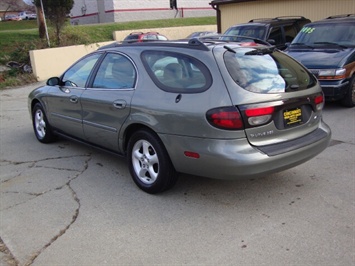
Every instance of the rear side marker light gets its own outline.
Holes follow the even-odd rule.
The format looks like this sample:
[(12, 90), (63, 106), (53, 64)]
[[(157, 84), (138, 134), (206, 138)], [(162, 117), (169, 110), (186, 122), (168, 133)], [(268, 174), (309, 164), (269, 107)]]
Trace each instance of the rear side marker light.
[(195, 159), (199, 159), (200, 157), (200, 155), (198, 153), (189, 151), (185, 151), (184, 154), (185, 156), (191, 158)]
[(244, 125), (242, 119), (242, 118), (238, 109), (234, 107), (220, 107), (222, 108), (217, 108), (209, 110), (206, 114), (206, 117), (209, 123), (213, 126), (221, 129), (232, 130), (244, 129)]

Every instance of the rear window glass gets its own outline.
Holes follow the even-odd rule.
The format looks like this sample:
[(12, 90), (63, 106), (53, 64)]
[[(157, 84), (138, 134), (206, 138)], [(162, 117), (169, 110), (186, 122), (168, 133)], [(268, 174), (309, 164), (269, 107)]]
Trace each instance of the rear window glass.
[(281, 52), (276, 51), (272, 53), (267, 53), (263, 54), (261, 50), (260, 53), (254, 53), (255, 49), (263, 49), (267, 48), (243, 48), (235, 50), (235, 53), (228, 51), (225, 52), (224, 57), (224, 61), (229, 73), (235, 82), (241, 87), (249, 91), (260, 93), (276, 93), (292, 91), (303, 90), (315, 85), (316, 81), (312, 75), (300, 64), (288, 56)]
[(212, 77), (207, 67), (202, 62), (195, 58), (184, 54), (161, 51), (144, 51), (141, 56), (143, 63), (148, 73), (155, 84), (164, 91), (183, 93), (195, 93), (207, 90), (212, 85)]

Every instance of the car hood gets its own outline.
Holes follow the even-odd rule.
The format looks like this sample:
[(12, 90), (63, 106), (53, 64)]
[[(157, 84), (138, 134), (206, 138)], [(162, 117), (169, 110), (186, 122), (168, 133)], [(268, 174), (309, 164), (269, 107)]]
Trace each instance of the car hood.
[(337, 68), (341, 67), (345, 64), (347, 57), (349, 57), (354, 49), (355, 48), (350, 48), (341, 50), (333, 49), (323, 49), (301, 50), (299, 49), (295, 50), (287, 51), (287, 54), (291, 56), (308, 68), (311, 69), (316, 69)]

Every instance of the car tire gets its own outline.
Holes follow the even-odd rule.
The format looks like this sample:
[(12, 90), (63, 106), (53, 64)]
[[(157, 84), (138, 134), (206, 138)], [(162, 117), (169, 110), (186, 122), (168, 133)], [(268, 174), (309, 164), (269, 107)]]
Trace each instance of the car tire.
[(45, 112), (41, 104), (40, 103), (36, 103), (33, 108), (32, 113), (32, 120), (34, 132), (37, 139), (39, 141), (43, 143), (49, 143), (54, 141), (55, 140), (55, 136), (49, 123), (48, 122)]
[(353, 76), (350, 80), (349, 87), (347, 92), (343, 99), (341, 100), (341, 104), (346, 107), (354, 107), (355, 105), (355, 76)]
[(156, 134), (148, 130), (139, 130), (132, 135), (128, 143), (128, 157), (129, 169), (132, 177), (137, 186), (144, 191), (151, 194), (154, 194), (162, 192), (174, 186), (178, 178), (178, 174), (175, 170), (172, 164), (169, 156), (162, 142)]

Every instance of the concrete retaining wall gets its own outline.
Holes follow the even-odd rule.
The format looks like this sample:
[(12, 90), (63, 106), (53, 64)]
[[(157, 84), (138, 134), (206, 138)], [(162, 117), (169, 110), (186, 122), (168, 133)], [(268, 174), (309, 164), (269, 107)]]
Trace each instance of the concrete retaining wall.
[(98, 49), (99, 47), (113, 42), (111, 41), (102, 43), (87, 45), (80, 45), (63, 47), (55, 48), (42, 49), (38, 50), (32, 50), (29, 52), (30, 56), (31, 64), (33, 72), (38, 81), (42, 81), (54, 76), (59, 76), (72, 64), (83, 56)]
[[(71, 65), (80, 58), (85, 55), (96, 50), (100, 47), (113, 42), (106, 42), (88, 45), (81, 45), (35, 50), (29, 51), (33, 72), (38, 81), (42, 81), (54, 76), (59, 76)], [(170, 39), (179, 39), (184, 38), (194, 31), (216, 31), (216, 25), (204, 25), (202, 26), (174, 27), (168, 28), (162, 28), (140, 29), (135, 31), (144, 32), (155, 31), (166, 36)], [(126, 36), (133, 31), (131, 30), (126, 30), (124, 31), (117, 31), (113, 32), (113, 39), (116, 41), (121, 41)]]

